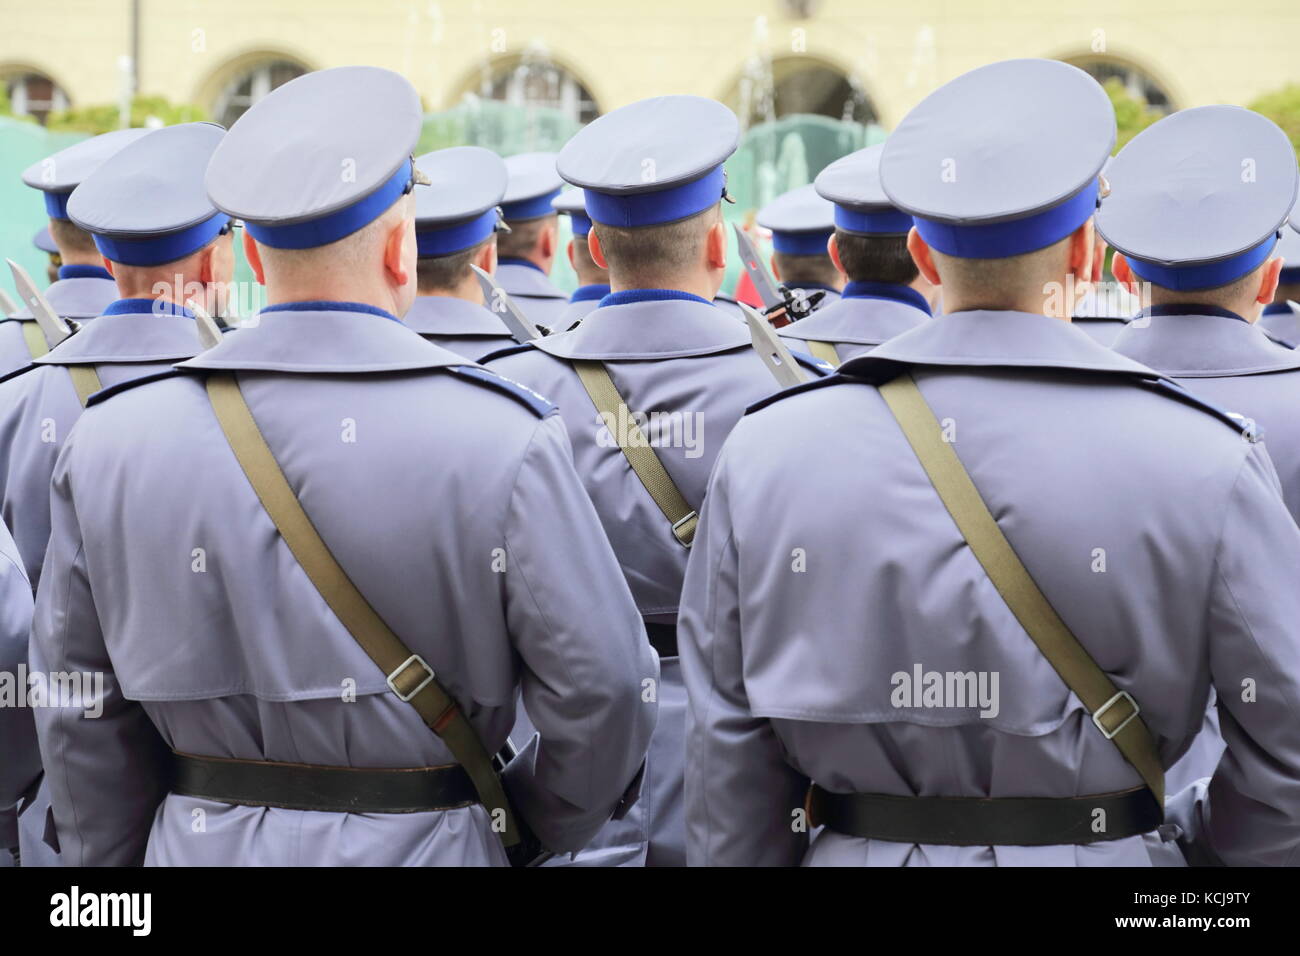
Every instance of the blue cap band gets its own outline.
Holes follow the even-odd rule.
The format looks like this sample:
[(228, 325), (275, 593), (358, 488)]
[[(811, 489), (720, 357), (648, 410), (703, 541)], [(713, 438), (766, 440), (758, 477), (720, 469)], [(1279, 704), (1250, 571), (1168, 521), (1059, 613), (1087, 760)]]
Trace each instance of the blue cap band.
[(827, 244), (831, 231), (813, 231), (791, 232), (773, 231), (772, 241), (774, 250), (778, 253), (789, 255), (827, 255)]
[(656, 225), (677, 221), (696, 214), (720, 202), (725, 189), (726, 177), (723, 168), (720, 164), (700, 178), (685, 184), (658, 191), (627, 194), (601, 193), (591, 186), (585, 189), (585, 203), (588, 215), (593, 221), (615, 227), (632, 227)]
[(884, 210), (873, 212), (862, 212), (844, 207), (837, 204), (834, 209), (834, 222), (837, 227), (847, 232), (868, 235), (906, 235), (913, 227), (913, 217), (898, 210)]
[(117, 299), (111, 303), (102, 311), (101, 315), (140, 314), (148, 313), (157, 314), (169, 314), (186, 317), (193, 319), (194, 315), (188, 308), (165, 299), (133, 298)]
[(419, 258), (439, 257), (453, 254), (472, 247), (492, 235), (498, 223), (498, 210), (494, 207), (471, 220), (446, 228), (433, 228), (417, 229), (416, 235)]
[(258, 242), (273, 248), (286, 249), (306, 249), (327, 245), (354, 233), (376, 219), (404, 194), (412, 183), (412, 161), (408, 158), (390, 178), (371, 193), (354, 204), (313, 220), (289, 225), (264, 225), (245, 220), (245, 230)]
[(70, 192), (44, 192), (44, 198), (45, 206), (48, 217), (55, 219), (68, 220), (67, 205), (71, 196)]
[(220, 212), (205, 221), (181, 231), (162, 236), (136, 239), (122, 239), (93, 234), (93, 238), (100, 254), (111, 261), (132, 266), (151, 266), (163, 264), (181, 259), (200, 249), (216, 238), (230, 221), (230, 217)]
[(586, 237), (589, 233), (591, 228), (592, 222), (588, 216), (576, 212), (570, 213), (571, 225), (571, 231), (574, 236)]
[(556, 213), (551, 201), (560, 194), (562, 190), (558, 188), (553, 191), (543, 195), (507, 204), (502, 203), (502, 212), (505, 219), (519, 221), (537, 218)]
[(960, 225), (914, 217), (915, 228), (927, 244), (939, 252), (959, 258), (982, 259), (1008, 258), (1044, 248), (1071, 234), (1094, 214), (1097, 205), (1098, 183), (1094, 178), (1071, 198), (1043, 212), (1020, 219), (981, 225)]
[(1176, 291), (1187, 291), (1211, 289), (1225, 285), (1248, 274), (1268, 259), (1279, 237), (1275, 232), (1255, 247), (1237, 255), (1211, 263), (1188, 266), (1165, 266), (1126, 256), (1135, 275), (1160, 287)]

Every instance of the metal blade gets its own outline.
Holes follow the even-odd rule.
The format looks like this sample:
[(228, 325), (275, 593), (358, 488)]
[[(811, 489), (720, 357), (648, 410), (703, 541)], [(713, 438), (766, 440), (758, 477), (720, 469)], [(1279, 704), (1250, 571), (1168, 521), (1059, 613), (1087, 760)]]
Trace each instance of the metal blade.
[(1293, 300), (1287, 300), (1287, 304), (1294, 313), (1300, 316), (1300, 302)]
[(800, 384), (809, 379), (792, 356), (788, 348), (768, 322), (766, 318), (750, 307), (740, 302), (741, 307), (750, 330), (752, 346), (782, 388)]
[(222, 341), (222, 332), (214, 319), (201, 305), (193, 300), (187, 300), (186, 307), (195, 314), (197, 332), (201, 347), (205, 350), (212, 348)]
[(516, 341), (522, 344), (541, 337), (540, 331), (515, 305), (508, 294), (495, 280), (490, 274), (471, 264), (471, 267), (476, 274), (488, 308), (503, 321), (511, 335)]
[(785, 298), (764, 264), (758, 250), (750, 236), (738, 225), (733, 225), (742, 258), (742, 263), (764, 305), (765, 310), (770, 310), (785, 303)]
[(19, 310), (18, 307), (10, 295), (4, 289), (0, 288), (0, 314), (7, 316)]
[(72, 330), (64, 319), (57, 315), (24, 268), (11, 259), (7, 259), (18, 292), (30, 308), (51, 349), (72, 334)]

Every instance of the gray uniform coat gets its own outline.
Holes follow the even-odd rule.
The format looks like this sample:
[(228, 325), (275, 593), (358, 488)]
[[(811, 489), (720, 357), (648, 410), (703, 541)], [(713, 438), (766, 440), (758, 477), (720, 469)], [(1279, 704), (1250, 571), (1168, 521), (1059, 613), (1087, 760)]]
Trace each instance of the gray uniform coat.
[[(83, 321), (96, 317), (112, 302), (118, 298), (116, 284), (111, 278), (81, 277), (57, 280), (44, 291), (44, 296), (56, 313), (65, 318)], [(22, 321), (33, 321), (31, 310), (25, 306), (8, 318), (0, 321), (0, 376), (7, 375), (30, 364), (32, 357), (21, 328)]]
[[(70, 864), (387, 865), (500, 865), (506, 856), (482, 806), (409, 814), (347, 814), (232, 805), (167, 793), (161, 776), (168, 749), (203, 755), (360, 767), (421, 767), (449, 763), (449, 753), (343, 628), (286, 547), (224, 440), (198, 374), (186, 373), (127, 388), (90, 406), (68, 439), (53, 477), (50, 542), (31, 644), (45, 666), (104, 671), (103, 716), (90, 721), (70, 707), (36, 714), (63, 856)], [(519, 690), (543, 736), (505, 774), (512, 801), (545, 844), (556, 851), (581, 848), (609, 817), (642, 763), (656, 716), (642, 691), (657, 679), (657, 661), (572, 461), (563, 421), (534, 396), (427, 342), (385, 312), (336, 302), (325, 312), (276, 306), (187, 365), (190, 370), (237, 369), (244, 395), (285, 475), (340, 564), (390, 627), (434, 668), (492, 753), (508, 736)], [(563, 568), (553, 558), (560, 542), (567, 551)]]
[(477, 361), (485, 355), (515, 343), (505, 326), (496, 315), (481, 305), (466, 300), (442, 296), (418, 296), (403, 319), (404, 323), (427, 340), (472, 361)]
[(21, 706), (19, 696), (26, 693), (26, 684), (18, 680), (28, 661), (28, 639), (31, 623), (32, 595), (17, 549), (7, 528), (0, 524), (0, 677), (6, 684), (0, 691), (0, 868), (13, 865), (9, 849), (20, 845), (19, 820), (26, 821), (29, 810), (41, 815), (30, 803), (40, 772), (39, 756), (35, 744), (33, 713), (29, 707)]
[[(678, 632), (688, 695), (687, 779), (688, 853), (692, 864), (849, 865), (1144, 865), (1167, 856), (1178, 828), (1089, 845), (952, 847), (863, 840), (823, 829), (812, 844), (796, 823), (810, 779), (832, 791), (928, 796), (1075, 796), (1134, 788), (1140, 780), (1030, 641), (963, 540), (877, 390), (851, 376), (887, 376), (905, 362), (1007, 538), (1051, 603), (1102, 668), (1137, 699), (1167, 768), (1191, 746), (1215, 687), (1230, 758), (1219, 764), (1207, 794), (1212, 813), (1184, 812), (1185, 838), (1231, 864), (1294, 864), (1300, 845), (1300, 599), (1300, 531), (1290, 519), (1264, 446), (1245, 440), (1240, 426), (1145, 368), (1099, 345), (1067, 323), (1025, 313), (976, 311), (949, 315), (906, 333), (841, 368), (843, 375), (783, 396), (750, 414), (733, 431), (716, 464), (686, 580)], [(894, 696), (897, 674), (925, 671), (998, 674), (995, 708), (927, 707)], [(799, 507), (773, 506), (797, 488)], [(1257, 700), (1242, 701), (1246, 680), (1255, 681)]]
[(553, 331), (561, 329), (561, 316), (568, 307), (568, 296), (553, 284), (548, 276), (540, 269), (522, 260), (505, 259), (499, 261), (495, 276), (498, 283), (532, 322)]
[(923, 296), (908, 287), (871, 283), (871, 292), (857, 293), (851, 282), (843, 297), (820, 307), (810, 316), (781, 329), (780, 334), (791, 348), (807, 352), (806, 341), (824, 341), (832, 345), (842, 362), (869, 351), (892, 337), (915, 327), (931, 317)]

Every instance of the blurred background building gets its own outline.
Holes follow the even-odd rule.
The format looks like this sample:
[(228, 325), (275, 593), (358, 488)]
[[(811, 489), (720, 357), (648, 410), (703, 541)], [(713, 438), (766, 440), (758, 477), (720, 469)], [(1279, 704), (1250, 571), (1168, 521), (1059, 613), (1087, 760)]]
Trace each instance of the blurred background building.
[(1210, 0), (1095, 0), (1084, 4), (1059, 0), (668, 0), (635, 4), (593, 0), (0, 0), (0, 243), (38, 265), (29, 238), (41, 221), (41, 199), (16, 183), (22, 167), (82, 136), (112, 128), (210, 119), (226, 125), (277, 86), (309, 70), (360, 62), (384, 66), (405, 74), (420, 92), (427, 114), (421, 151), (465, 142), (488, 146), (504, 154), (559, 147), (579, 126), (607, 110), (656, 93), (690, 93), (718, 98), (738, 112), (744, 131), (741, 151), (728, 165), (731, 189), (740, 202), (728, 214), (744, 218), (777, 194), (806, 182), (836, 157), (881, 139), (918, 100), (942, 82), (982, 63), (1018, 56), (1056, 57), (1079, 65), (1107, 86), (1125, 140), (1169, 110), (1212, 103), (1236, 103), (1265, 111), (1300, 144), (1300, 1), (1241, 0), (1229, 6)]

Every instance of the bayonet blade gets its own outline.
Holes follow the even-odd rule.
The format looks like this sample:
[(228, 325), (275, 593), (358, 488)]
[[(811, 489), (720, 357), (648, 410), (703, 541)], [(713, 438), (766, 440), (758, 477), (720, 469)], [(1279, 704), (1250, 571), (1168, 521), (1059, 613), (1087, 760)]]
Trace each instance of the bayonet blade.
[(73, 332), (66, 321), (55, 312), (23, 267), (11, 259), (7, 259), (17, 290), (24, 301), (28, 305), (51, 349), (68, 337)]
[(800, 368), (787, 347), (766, 319), (750, 306), (740, 303), (741, 307), (750, 330), (752, 346), (782, 388), (800, 384), (809, 379)]
[(764, 264), (756, 246), (750, 236), (737, 224), (733, 224), (733, 229), (737, 239), (743, 265), (763, 303), (765, 311), (771, 311), (785, 304), (785, 298)]
[(541, 337), (540, 331), (516, 306), (506, 291), (497, 283), (492, 275), (471, 264), (484, 295), (487, 308), (501, 319), (514, 339), (522, 344)]
[(211, 315), (198, 303), (193, 300), (188, 300), (185, 305), (195, 315), (197, 333), (202, 349), (207, 350), (222, 342), (222, 331)]
[(18, 311), (18, 307), (10, 295), (4, 289), (0, 288), (0, 311), (5, 317)]

